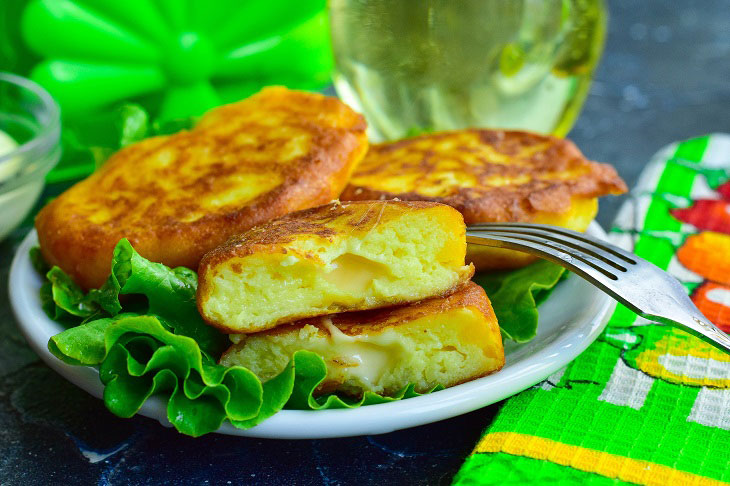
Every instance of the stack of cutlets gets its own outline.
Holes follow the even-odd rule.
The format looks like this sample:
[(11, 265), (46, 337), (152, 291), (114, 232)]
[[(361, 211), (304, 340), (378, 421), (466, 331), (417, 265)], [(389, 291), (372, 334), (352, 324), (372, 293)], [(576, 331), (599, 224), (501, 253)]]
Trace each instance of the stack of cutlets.
[(265, 382), (283, 370), (296, 350), (309, 350), (324, 357), (328, 375), (317, 391), (321, 393), (334, 391), (357, 396), (366, 391), (392, 395), (410, 383), (422, 393), (437, 385), (450, 386), (480, 377), (500, 369), (505, 361), (498, 323), (484, 290), (470, 281), (474, 266), (465, 264), (465, 226), (461, 214), (449, 206), (430, 202), (371, 201), (331, 204), (295, 213), (254, 228), (204, 256), (199, 269), (198, 303), (201, 314), (211, 324), (232, 334), (234, 345), (221, 357), (222, 364), (247, 366)]

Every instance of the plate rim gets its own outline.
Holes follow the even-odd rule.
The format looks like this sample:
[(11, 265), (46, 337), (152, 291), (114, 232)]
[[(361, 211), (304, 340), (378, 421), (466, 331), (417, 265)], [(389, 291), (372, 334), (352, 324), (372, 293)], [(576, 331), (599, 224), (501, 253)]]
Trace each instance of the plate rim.
[[(314, 439), (381, 434), (447, 419), (493, 404), (537, 384), (572, 361), (598, 337), (605, 327), (617, 303), (607, 295), (595, 288), (598, 298), (591, 304), (596, 310), (589, 319), (581, 322), (581, 329), (586, 327), (585, 332), (560, 346), (559, 339), (509, 367), (514, 369), (506, 373), (502, 371), (434, 393), (404, 400), (355, 408), (312, 411), (306, 410), (283, 410), (253, 428), (242, 430), (225, 421), (215, 433), (260, 438), (299, 439)], [(62, 329), (61, 325), (49, 319), (41, 309), (38, 291), (41, 279), (32, 267), (29, 256), (30, 248), (38, 244), (36, 231), (32, 229), (21, 242), (12, 261), (8, 283), (11, 307), (21, 332), (32, 349), (46, 364), (69, 381), (97, 398), (103, 398), (103, 388), (95, 368), (69, 365), (57, 359), (47, 348), (48, 338)], [(172, 427), (166, 416), (166, 403), (158, 397), (151, 397), (139, 410), (139, 414), (159, 421), (163, 426)], [(586, 232), (601, 239), (608, 238), (605, 232), (594, 220)], [(564, 332), (560, 334), (564, 340), (572, 335)], [(52, 329), (56, 332), (51, 333), (42, 331)]]

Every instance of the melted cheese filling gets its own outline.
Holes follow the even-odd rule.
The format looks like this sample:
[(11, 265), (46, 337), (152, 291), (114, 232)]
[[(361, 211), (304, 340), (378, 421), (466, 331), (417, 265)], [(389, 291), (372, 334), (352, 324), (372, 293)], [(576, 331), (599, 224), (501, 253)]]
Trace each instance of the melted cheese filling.
[(385, 370), (390, 369), (400, 358), (403, 348), (401, 341), (402, 337), (391, 329), (375, 335), (365, 335), (350, 336), (345, 334), (336, 327), (329, 318), (323, 318), (322, 322), (329, 334), (328, 347), (336, 350), (336, 354), (331, 360), (331, 366), (335, 366), (348, 369), (348, 374), (357, 377), (365, 383), (372, 384), (377, 382)]
[(390, 273), (387, 266), (361, 256), (349, 253), (346, 253), (333, 260), (330, 266), (330, 271), (324, 275), (324, 279), (328, 282), (336, 286), (349, 292), (361, 292), (368, 288), (375, 279), (382, 278), (390, 278)]

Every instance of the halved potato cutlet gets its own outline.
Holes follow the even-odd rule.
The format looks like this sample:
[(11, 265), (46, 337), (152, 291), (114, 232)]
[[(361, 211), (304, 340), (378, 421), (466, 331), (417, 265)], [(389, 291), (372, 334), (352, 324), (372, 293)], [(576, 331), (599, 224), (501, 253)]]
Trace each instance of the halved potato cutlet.
[(504, 363), (504, 351), (497, 320), (484, 290), (476, 284), (470, 282), (457, 292), (447, 297), (430, 299), (418, 303), (378, 310), (338, 314), (303, 320), (254, 334), (234, 336), (239, 340), (221, 358), (221, 364), (228, 366), (239, 365), (249, 368), (264, 382), (280, 373), (297, 350), (309, 350), (322, 356), (327, 367), (327, 376), (316, 393), (336, 391), (356, 396), (368, 391), (390, 395), (412, 382), (417, 392), (424, 392), (439, 384), (449, 387), (500, 370)]
[[(588, 161), (572, 142), (559, 138), (518, 131), (467, 129), (435, 133), (398, 141), (371, 146), (366, 156), (358, 166), (340, 200), (376, 200), (380, 199), (425, 200), (448, 204), (461, 212), (467, 225), (482, 222), (533, 222), (556, 225), (583, 232), (598, 211), (597, 197), (609, 194), (619, 194), (626, 191), (625, 184), (610, 165)], [(534, 257), (514, 251), (469, 245), (467, 260), (475, 263), (477, 269), (516, 268), (533, 261)]]
[(467, 282), (473, 273), (473, 267), (465, 265), (465, 226), (461, 215), (449, 206), (428, 202), (375, 201), (371, 202), (334, 203), (288, 215), (257, 227), (230, 240), (204, 257), (199, 268), (198, 308), (207, 322), (230, 333), (251, 333), (307, 317), (348, 311), (369, 309), (416, 301), (439, 295), (448, 295)]
[(291, 212), (327, 203), (339, 195), (357, 162), (363, 157), (367, 147), (364, 119), (340, 101), (330, 97), (275, 87), (266, 89), (243, 101), (213, 109), (190, 131), (147, 139), (123, 149), (110, 158), (97, 172), (74, 186), (43, 208), (35, 222), (43, 255), (50, 264), (59, 266), (84, 288), (99, 287), (108, 277), (113, 248), (121, 238), (128, 238), (138, 252), (146, 258), (172, 267), (183, 266), (196, 269), (203, 255), (229, 238), (258, 224)]

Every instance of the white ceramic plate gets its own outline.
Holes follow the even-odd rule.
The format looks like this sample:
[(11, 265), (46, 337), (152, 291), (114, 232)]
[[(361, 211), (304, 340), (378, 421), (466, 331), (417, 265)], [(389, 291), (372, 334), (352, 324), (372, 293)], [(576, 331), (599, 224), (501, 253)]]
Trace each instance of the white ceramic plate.
[[(520, 346), (508, 340), (505, 345), (506, 365), (498, 373), (427, 395), (389, 403), (361, 407), (356, 409), (312, 411), (283, 410), (256, 427), (241, 431), (226, 423), (217, 431), (224, 434), (280, 439), (341, 437), (384, 433), (446, 419), (469, 412), (504, 399), (538, 383), (577, 357), (602, 331), (615, 304), (613, 300), (574, 274), (558, 286), (548, 300), (541, 306), (537, 338)], [(34, 230), (23, 241), (13, 261), (9, 278), (10, 301), (21, 330), (32, 348), (47, 364), (67, 379), (96, 397), (101, 398), (103, 389), (96, 369), (68, 365), (55, 358), (47, 349), (48, 338), (64, 330), (59, 324), (49, 319), (41, 309), (39, 291), (42, 281), (32, 267), (28, 250), (38, 242)], [(168, 427), (165, 403), (153, 396), (138, 413), (156, 419)], [(606, 236), (600, 226), (593, 222), (587, 233), (602, 238)]]

